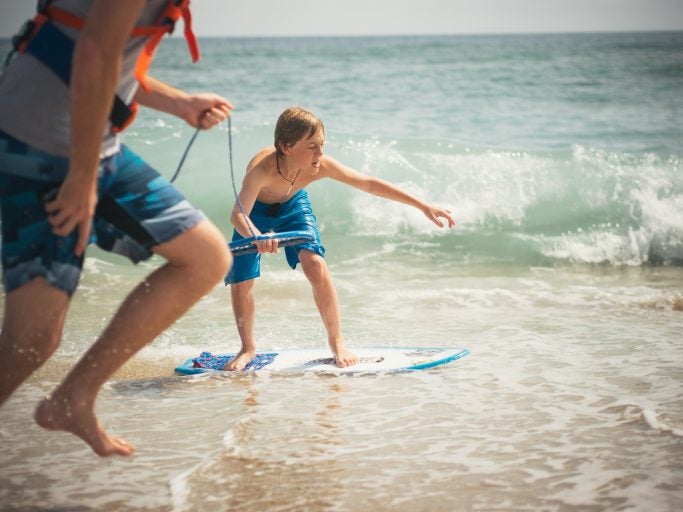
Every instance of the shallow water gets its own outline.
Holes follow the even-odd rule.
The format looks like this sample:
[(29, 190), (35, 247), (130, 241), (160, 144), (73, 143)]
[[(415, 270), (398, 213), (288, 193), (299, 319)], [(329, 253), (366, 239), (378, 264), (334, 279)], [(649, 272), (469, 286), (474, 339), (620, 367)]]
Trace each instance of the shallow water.
[[(276, 374), (173, 377), (172, 366), (203, 348), (237, 349), (224, 288), (219, 288), (159, 340), (133, 360), (101, 394), (97, 410), (106, 428), (139, 446), (132, 460), (97, 460), (81, 442), (67, 435), (43, 431), (31, 423), (32, 404), (56, 384), (74, 360), (70, 355), (59, 356), (22, 388), (2, 410), (3, 468), (0, 491), (3, 503), (68, 510), (403, 510), (609, 510), (634, 509), (675, 510), (681, 498), (683, 447), (683, 379), (682, 312), (674, 310), (673, 298), (683, 285), (676, 269), (582, 270), (563, 271), (530, 269), (522, 275), (456, 276), (434, 279), (433, 290), (418, 286), (410, 304), (390, 299), (390, 292), (366, 287), (340, 291), (348, 337), (354, 344), (467, 345), (473, 353), (449, 366), (412, 374), (346, 377)], [(311, 299), (295, 297), (304, 288), (300, 274), (294, 298), (278, 291), (282, 283), (259, 289), (265, 294), (261, 328), (263, 348), (300, 347), (324, 344)], [(229, 331), (226, 344), (216, 323)], [(289, 271), (275, 271), (284, 281)]]

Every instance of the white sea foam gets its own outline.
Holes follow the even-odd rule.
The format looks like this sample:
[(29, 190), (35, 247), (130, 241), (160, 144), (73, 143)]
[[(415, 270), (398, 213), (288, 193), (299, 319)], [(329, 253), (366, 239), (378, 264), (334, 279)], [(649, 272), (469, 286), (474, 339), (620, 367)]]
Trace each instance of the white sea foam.
[[(423, 146), (418, 151), (403, 143), (375, 142), (353, 142), (346, 146), (347, 156), (368, 173), (389, 179), (415, 195), (451, 209), (458, 224), (455, 233), (473, 236), (511, 236), (528, 244), (528, 248), (550, 259), (593, 264), (640, 265), (649, 262), (683, 260), (683, 192), (681, 161), (676, 158), (661, 158), (651, 155), (639, 156), (574, 146), (571, 153), (533, 153), (485, 149), (465, 151), (458, 147), (445, 151), (443, 146), (425, 154)], [(351, 193), (352, 226), (355, 233), (395, 236), (405, 232), (420, 235), (438, 232), (417, 210), (360, 193)], [(506, 257), (502, 242), (495, 256)]]
[[(541, 253), (554, 259), (566, 260), (575, 262), (590, 263), (609, 263), (617, 265), (640, 265), (648, 260), (649, 238), (645, 233), (629, 230), (626, 236), (612, 232), (595, 232), (567, 234), (557, 237), (544, 237), (540, 239), (534, 238), (533, 242), (538, 246)], [(531, 236), (524, 239), (531, 240)]]
[(175, 512), (180, 512), (188, 510), (189, 506), (187, 501), (190, 491), (190, 487), (188, 482), (188, 478), (200, 465), (199, 463), (198, 465), (182, 472), (175, 476), (170, 480), (169, 485), (171, 496), (171, 500), (172, 510)]
[(678, 437), (683, 437), (683, 428), (672, 427), (663, 421), (654, 409), (644, 409), (642, 412), (643, 417), (649, 426), (653, 429), (672, 434)]

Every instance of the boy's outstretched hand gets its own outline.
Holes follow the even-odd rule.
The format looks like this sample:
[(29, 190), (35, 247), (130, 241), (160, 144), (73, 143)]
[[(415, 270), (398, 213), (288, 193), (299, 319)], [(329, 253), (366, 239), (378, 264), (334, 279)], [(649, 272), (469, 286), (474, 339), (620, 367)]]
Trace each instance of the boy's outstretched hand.
[(423, 210), (428, 219), (434, 223), (441, 228), (445, 227), (445, 223), (441, 219), (445, 219), (447, 222), (447, 227), (451, 228), (455, 226), (455, 221), (451, 215), (451, 211), (446, 209), (434, 206), (427, 205), (427, 207)]

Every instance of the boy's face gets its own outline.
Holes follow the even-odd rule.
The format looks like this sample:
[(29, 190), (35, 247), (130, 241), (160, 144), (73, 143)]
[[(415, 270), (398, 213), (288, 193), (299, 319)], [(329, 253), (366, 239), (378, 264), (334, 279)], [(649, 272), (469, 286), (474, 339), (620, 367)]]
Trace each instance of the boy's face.
[(320, 130), (310, 137), (299, 140), (296, 144), (290, 148), (290, 156), (297, 164), (302, 169), (307, 169), (317, 174), (320, 167), (320, 162), (323, 155), (323, 147), (325, 142), (323, 130)]

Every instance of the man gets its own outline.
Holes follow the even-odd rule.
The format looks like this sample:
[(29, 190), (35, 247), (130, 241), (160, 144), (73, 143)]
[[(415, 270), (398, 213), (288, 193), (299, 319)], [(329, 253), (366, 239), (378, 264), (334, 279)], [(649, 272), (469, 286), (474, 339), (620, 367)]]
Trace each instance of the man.
[[(87, 244), (93, 231), (101, 248), (127, 256), (135, 262), (157, 253), (167, 261), (130, 292), (104, 331), (55, 391), (40, 402), (34, 417), (43, 428), (68, 431), (82, 438), (100, 456), (133, 454), (134, 448), (125, 441), (108, 435), (100, 425), (93, 411), (98, 390), (127, 360), (185, 313), (194, 303), (211, 290), (230, 268), (231, 258), (220, 231), (154, 170), (117, 140), (111, 129), (112, 98), (116, 95), (177, 116), (193, 126), (208, 129), (227, 119), (233, 105), (216, 94), (189, 94), (143, 75), (156, 43), (165, 30), (148, 30), (161, 20), (186, 14), (187, 3), (161, 0), (131, 0), (124, 3), (105, 0), (53, 0), (41, 14), (50, 20), (34, 38), (52, 33), (55, 42), (47, 39), (48, 57), (41, 61), (39, 43), (23, 42), (27, 49), (11, 61), (0, 79), (0, 203), (2, 207), (3, 279), (6, 294), (4, 317), (0, 339), (0, 405), (58, 348), (70, 299), (77, 286)], [(64, 34), (73, 42), (71, 71), (60, 82), (59, 71), (64, 62), (49, 62)], [(146, 88), (137, 87), (140, 79)]]

